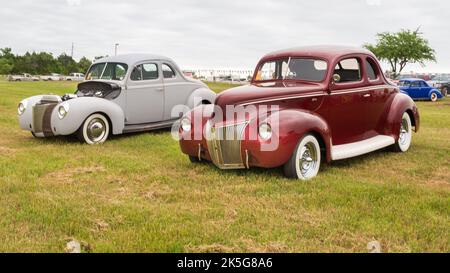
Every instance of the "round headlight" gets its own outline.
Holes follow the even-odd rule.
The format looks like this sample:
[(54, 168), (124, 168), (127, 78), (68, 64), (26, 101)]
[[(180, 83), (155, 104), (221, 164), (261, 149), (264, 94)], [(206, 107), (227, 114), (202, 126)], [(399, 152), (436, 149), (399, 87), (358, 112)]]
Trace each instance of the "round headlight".
[(189, 118), (183, 118), (181, 122), (181, 126), (182, 130), (186, 132), (190, 132), (192, 125), (191, 127), (191, 122)]
[(258, 132), (261, 139), (266, 140), (270, 139), (272, 136), (272, 130), (271, 126), (267, 123), (264, 123), (260, 124)]
[(19, 115), (21, 115), (25, 112), (26, 108), (25, 104), (21, 102), (20, 104), (19, 102), (18, 109), (18, 111), (17, 109)]
[(67, 115), (67, 110), (62, 104), (58, 109), (58, 116), (61, 120), (62, 119)]

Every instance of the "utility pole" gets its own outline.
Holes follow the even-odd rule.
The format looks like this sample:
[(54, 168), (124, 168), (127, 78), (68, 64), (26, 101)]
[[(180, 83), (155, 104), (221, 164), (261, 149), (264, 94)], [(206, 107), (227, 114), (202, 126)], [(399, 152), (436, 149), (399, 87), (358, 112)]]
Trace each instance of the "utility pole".
[(117, 52), (119, 44), (120, 43), (116, 43), (115, 46), (115, 56), (117, 56)]
[(73, 60), (74, 48), (74, 42), (72, 42), (71, 51), (71, 57)]

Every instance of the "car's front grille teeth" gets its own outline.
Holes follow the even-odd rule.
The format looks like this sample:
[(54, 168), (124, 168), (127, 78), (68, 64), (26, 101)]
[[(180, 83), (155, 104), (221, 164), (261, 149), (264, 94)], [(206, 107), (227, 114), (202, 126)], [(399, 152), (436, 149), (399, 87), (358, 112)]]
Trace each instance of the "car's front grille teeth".
[(208, 134), (209, 132), (208, 141), (208, 150), (212, 160), (219, 168), (226, 169), (245, 168), (245, 165), (241, 155), (241, 142), (245, 128), (247, 123), (242, 123), (231, 125), (219, 127), (211, 127), (208, 122), (207, 129)]
[(33, 131), (36, 133), (43, 133), (45, 137), (46, 136), (53, 136), (53, 132), (51, 126), (51, 114), (57, 103), (48, 101), (42, 101), (33, 106)]

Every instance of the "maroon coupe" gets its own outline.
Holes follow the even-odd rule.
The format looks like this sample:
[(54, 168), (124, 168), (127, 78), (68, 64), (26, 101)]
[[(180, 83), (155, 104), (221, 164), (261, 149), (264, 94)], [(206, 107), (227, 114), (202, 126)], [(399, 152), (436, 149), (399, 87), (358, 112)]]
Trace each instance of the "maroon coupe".
[(314, 46), (297, 48), (273, 52), (263, 57), (256, 68), (250, 85), (233, 88), (223, 92), (218, 96), (214, 105), (203, 105), (190, 111), (182, 118), (179, 132), (181, 149), (193, 161), (209, 160), (222, 169), (231, 169), (257, 167), (270, 168), (284, 166), (285, 176), (306, 180), (316, 176), (322, 161), (328, 162), (357, 156), (389, 146), (396, 152), (406, 152), (410, 147), (413, 127), (417, 133), (420, 123), (418, 109), (410, 97), (399, 92), (399, 88), (387, 81), (375, 56), (369, 51), (359, 48), (332, 46)]

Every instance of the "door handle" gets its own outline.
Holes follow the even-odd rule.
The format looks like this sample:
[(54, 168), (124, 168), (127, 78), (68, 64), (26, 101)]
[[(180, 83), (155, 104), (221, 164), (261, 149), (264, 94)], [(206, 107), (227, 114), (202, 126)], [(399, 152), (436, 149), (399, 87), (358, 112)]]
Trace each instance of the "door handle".
[(156, 91), (160, 91), (160, 92), (165, 90), (163, 89), (165, 88), (160, 87), (162, 88), (156, 88)]
[(371, 96), (371, 94), (365, 94), (362, 96), (366, 98)]

